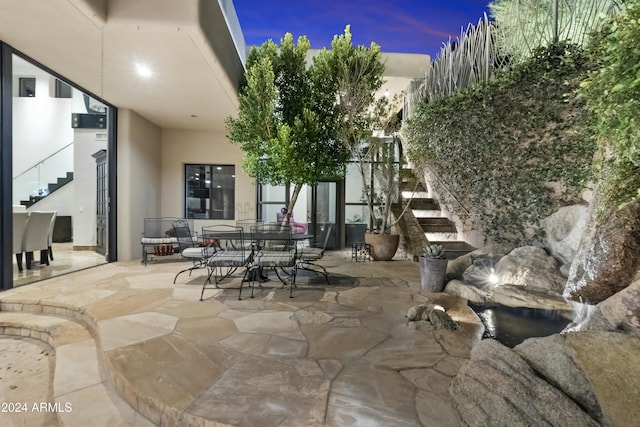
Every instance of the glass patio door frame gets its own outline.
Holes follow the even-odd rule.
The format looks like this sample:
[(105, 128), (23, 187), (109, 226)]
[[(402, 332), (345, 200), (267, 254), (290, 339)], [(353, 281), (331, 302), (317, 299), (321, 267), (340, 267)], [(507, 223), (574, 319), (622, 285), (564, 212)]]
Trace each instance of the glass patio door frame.
[[(102, 98), (75, 84), (37, 61), (18, 51), (0, 40), (0, 281), (0, 290), (13, 288), (13, 229), (12, 225), (13, 207), (13, 110), (13, 55), (18, 56), (63, 82), (96, 99)], [(107, 126), (106, 131), (108, 135), (107, 146), (108, 155), (107, 170), (108, 202), (107, 211), (107, 262), (117, 261), (117, 148), (117, 108), (101, 99), (102, 104), (107, 105)]]
[[(335, 245), (335, 249), (342, 249), (344, 244), (344, 179), (330, 179), (321, 181), (321, 183), (335, 183), (335, 217), (334, 232), (336, 240)], [(269, 218), (263, 218), (263, 205), (269, 205), (288, 206), (290, 200), (291, 186), (285, 185), (285, 200), (265, 200), (264, 196), (265, 192), (262, 185), (257, 185), (257, 199), (256, 204), (257, 214), (257, 218), (266, 222), (273, 221)], [(309, 230), (316, 230), (318, 223), (318, 214), (317, 210), (318, 204), (318, 190), (317, 186), (307, 186), (310, 191), (311, 197), (309, 224)], [(309, 243), (313, 246), (321, 245), (325, 242), (317, 240), (318, 236), (314, 236)], [(303, 203), (307, 203), (307, 201), (299, 198), (296, 204)], [(300, 217), (295, 219), (300, 222)], [(329, 243), (326, 247), (331, 247)]]

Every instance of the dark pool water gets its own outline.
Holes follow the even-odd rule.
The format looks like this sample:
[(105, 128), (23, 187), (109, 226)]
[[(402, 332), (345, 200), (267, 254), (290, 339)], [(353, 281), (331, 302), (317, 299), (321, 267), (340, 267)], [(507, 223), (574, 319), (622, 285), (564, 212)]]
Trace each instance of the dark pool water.
[(527, 308), (516, 308), (499, 305), (483, 306), (469, 303), (469, 305), (481, 319), (485, 327), (484, 338), (494, 338), (506, 346), (513, 347), (528, 338), (535, 337), (542, 337), (561, 332), (571, 321), (560, 315), (558, 311)]

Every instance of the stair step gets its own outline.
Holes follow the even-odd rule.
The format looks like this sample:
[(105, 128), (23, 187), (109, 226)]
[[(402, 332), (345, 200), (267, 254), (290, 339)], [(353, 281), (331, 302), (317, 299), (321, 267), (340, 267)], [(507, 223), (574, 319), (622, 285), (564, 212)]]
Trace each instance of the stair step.
[(73, 181), (74, 173), (72, 172), (66, 172), (66, 177), (58, 177), (56, 183), (51, 183), (47, 184), (48, 194), (40, 196), (30, 196), (30, 200), (21, 200), (20, 204), (25, 206), (28, 208), (42, 199), (46, 197), (60, 188), (72, 181)]
[(439, 204), (432, 198), (411, 198), (410, 205), (411, 209), (416, 210), (440, 210)]
[(426, 190), (423, 184), (422, 183), (418, 183), (416, 187), (415, 180), (414, 182), (408, 181), (402, 181), (399, 186), (401, 192), (402, 191), (408, 191), (425, 192)]
[(421, 218), (417, 218), (419, 223), (422, 227), (425, 232), (433, 232), (456, 233), (457, 231), (456, 226), (452, 221), (445, 217), (423, 217)]

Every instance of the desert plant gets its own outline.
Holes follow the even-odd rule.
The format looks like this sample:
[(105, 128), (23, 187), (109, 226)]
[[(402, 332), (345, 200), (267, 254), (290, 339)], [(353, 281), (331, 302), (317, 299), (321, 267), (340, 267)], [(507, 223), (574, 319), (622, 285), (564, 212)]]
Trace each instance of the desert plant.
[(423, 248), (423, 252), (422, 256), (433, 259), (444, 259), (445, 257), (446, 249), (442, 245), (438, 244), (429, 244)]
[(531, 56), (535, 49), (560, 41), (564, 41), (583, 46), (587, 43), (589, 34), (600, 27), (603, 15), (614, 13), (620, 10), (622, 0), (495, 0), (489, 4), (490, 12), (497, 28), (495, 33), (497, 45), (502, 53), (511, 57), (514, 61), (519, 62)]

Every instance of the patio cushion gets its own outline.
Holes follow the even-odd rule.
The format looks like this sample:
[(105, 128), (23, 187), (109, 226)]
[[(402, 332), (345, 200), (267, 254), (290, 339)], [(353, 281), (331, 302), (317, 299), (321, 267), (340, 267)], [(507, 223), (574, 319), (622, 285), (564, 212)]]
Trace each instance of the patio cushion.
[(225, 251), (219, 251), (209, 258), (206, 264), (211, 267), (240, 267), (245, 266), (248, 262), (250, 258), (250, 253), (245, 251), (223, 250)]
[(261, 251), (257, 257), (256, 264), (262, 267), (282, 267), (291, 266), (294, 264), (295, 256), (295, 251)]
[[(178, 243), (177, 237), (158, 237), (154, 238), (148, 237), (141, 237), (141, 243), (146, 245), (169, 244), (173, 244)], [(192, 239), (194, 243), (197, 243), (198, 239), (197, 235), (192, 235)]]
[(198, 259), (207, 258), (211, 256), (216, 252), (216, 248), (212, 247), (196, 247), (192, 248), (187, 248), (182, 251), (182, 256), (186, 258), (194, 258)]

